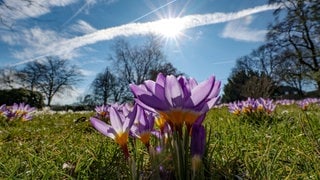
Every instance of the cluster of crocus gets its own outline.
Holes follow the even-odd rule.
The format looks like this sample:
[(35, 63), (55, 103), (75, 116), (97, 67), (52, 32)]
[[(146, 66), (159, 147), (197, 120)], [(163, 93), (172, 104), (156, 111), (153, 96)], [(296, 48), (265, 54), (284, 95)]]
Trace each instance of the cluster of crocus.
[(5, 117), (7, 121), (20, 120), (24, 121), (28, 121), (32, 119), (32, 114), (35, 110), (36, 108), (30, 106), (30, 105), (23, 103), (15, 103), (11, 106), (6, 106), (5, 104), (0, 106), (0, 115)]
[[(127, 145), (129, 136), (139, 139), (149, 150), (149, 152), (153, 152), (150, 143), (151, 134), (155, 134), (159, 139), (157, 146), (161, 146), (162, 152), (167, 153), (175, 167), (171, 171), (175, 173), (177, 179), (189, 179), (192, 174), (190, 170), (195, 174), (196, 170), (200, 167), (205, 150), (205, 142), (206, 140), (205, 129), (202, 123), (204, 120), (207, 112), (215, 105), (219, 98), (220, 85), (220, 81), (216, 81), (214, 76), (209, 77), (209, 79), (200, 83), (194, 79), (181, 76), (176, 77), (172, 75), (165, 76), (160, 73), (157, 77), (156, 81), (148, 80), (140, 85), (131, 84), (130, 86), (135, 98), (135, 105), (129, 108), (127, 105), (120, 108), (115, 108), (112, 104), (108, 109), (111, 126), (95, 117), (90, 119), (93, 126), (99, 131), (105, 135), (115, 140), (120, 146), (124, 152), (126, 158), (130, 159)], [(159, 126), (156, 129), (154, 125)]]
[(98, 119), (106, 121), (109, 119), (108, 105), (102, 105), (100, 106), (96, 106), (95, 111), (96, 112), (95, 117)]
[(290, 105), (295, 104), (295, 100), (286, 99), (282, 99), (280, 100), (276, 100), (276, 104), (283, 105)]
[(305, 98), (307, 99), (300, 100), (295, 103), (303, 110), (308, 110), (309, 107), (313, 104), (318, 104), (320, 103), (320, 99), (316, 98)]
[[(307, 98), (299, 100), (286, 99), (278, 100), (277, 99), (276, 104), (283, 105), (291, 105), (295, 104), (299, 106), (301, 109), (305, 111), (306, 110), (310, 109), (311, 106), (316, 105), (320, 105), (320, 98)], [(318, 106), (313, 106), (316, 107)]]
[(251, 114), (259, 112), (257, 113), (263, 113), (270, 114), (274, 111), (276, 106), (273, 102), (273, 100), (261, 98), (257, 99), (249, 98), (247, 100), (243, 101), (239, 101), (231, 103), (230, 103), (228, 107), (230, 112), (237, 115), (244, 114), (248, 115)]

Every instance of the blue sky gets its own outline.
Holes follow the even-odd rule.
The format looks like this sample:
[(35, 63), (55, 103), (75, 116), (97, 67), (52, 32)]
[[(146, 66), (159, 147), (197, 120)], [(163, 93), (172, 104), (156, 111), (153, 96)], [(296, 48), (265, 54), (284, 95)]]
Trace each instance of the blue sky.
[[(70, 59), (71, 63), (78, 65), (85, 76), (83, 82), (78, 86), (76, 91), (70, 92), (67, 97), (54, 97), (54, 103), (69, 103), (76, 99), (77, 95), (85, 93), (96, 74), (100, 72), (106, 67), (108, 55), (112, 52), (110, 48), (115, 38), (123, 37), (133, 44), (142, 42), (150, 32), (163, 36), (164, 52), (168, 60), (179, 70), (200, 81), (207, 79), (210, 75), (214, 75), (225, 84), (237, 58), (248, 54), (264, 42), (264, 38), (268, 24), (273, 21), (272, 12), (278, 5), (268, 5), (266, 0), (175, 0), (171, 1), (157, 0), (37, 0), (35, 4), (29, 5), (25, 4), (23, 0), (2, 0), (19, 11), (12, 11), (0, 5), (0, 12), (7, 26), (0, 24), (0, 62), (2, 67), (13, 66), (21, 67), (26, 63), (47, 56), (57, 56)], [(178, 35), (170, 38), (166, 31), (171, 28), (179, 29)]]

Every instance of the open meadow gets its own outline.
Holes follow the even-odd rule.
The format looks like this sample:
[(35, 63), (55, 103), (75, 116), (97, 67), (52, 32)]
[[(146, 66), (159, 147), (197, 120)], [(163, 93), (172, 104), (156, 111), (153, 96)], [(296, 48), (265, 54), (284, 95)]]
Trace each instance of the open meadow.
[[(208, 113), (204, 122), (207, 133), (207, 151), (204, 157), (206, 177), (210, 179), (320, 179), (320, 107), (316, 105), (304, 111), (296, 105), (278, 105), (268, 121), (264, 119), (254, 119), (260, 123), (252, 122), (248, 117), (231, 114), (226, 106), (211, 109)], [(129, 167), (119, 147), (113, 140), (102, 135), (91, 126), (89, 119), (95, 112), (69, 112), (61, 113), (55, 112), (53, 113), (37, 113), (31, 121), (14, 121), (7, 123), (1, 118), (0, 135), (0, 179), (7, 179), (128, 179)], [(150, 170), (148, 154), (142, 145), (137, 142), (134, 150), (129, 146), (130, 153), (139, 152), (144, 162), (141, 166), (139, 173), (144, 174), (153, 170)], [(145, 179), (152, 178), (147, 176), (140, 176)], [(131, 139), (129, 143), (133, 144)]]
[(0, 0), (0, 180), (41, 179), (66, 180), (81, 179), (168, 180), (311, 180), (320, 180), (320, 0), (252, 0), (226, 1), (204, 0), (200, 1), (156, 0), (151, 1), (143, 0)]

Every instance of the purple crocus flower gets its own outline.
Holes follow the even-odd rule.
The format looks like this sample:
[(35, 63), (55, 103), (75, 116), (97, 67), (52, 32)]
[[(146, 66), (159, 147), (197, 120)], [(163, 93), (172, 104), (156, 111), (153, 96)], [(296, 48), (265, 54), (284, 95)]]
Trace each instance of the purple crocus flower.
[(239, 115), (242, 111), (242, 103), (238, 101), (237, 102), (229, 103), (228, 107), (229, 111), (230, 112), (236, 115)]
[(6, 116), (8, 112), (8, 110), (6, 106), (6, 104), (4, 104), (0, 106), (0, 116)]
[(256, 103), (256, 108), (258, 111), (262, 111), (267, 113), (269, 114), (273, 112), (275, 110), (276, 106), (273, 102), (273, 100), (260, 98), (255, 101)]
[(107, 119), (109, 118), (108, 105), (100, 105), (102, 106), (97, 106), (95, 107), (96, 115), (95, 114), (96, 118), (103, 120)]
[(23, 121), (27, 121), (32, 119), (32, 115), (30, 114), (37, 108), (32, 107), (31, 108), (29, 104), (21, 103), (18, 104), (16, 103), (15, 102), (11, 108), (9, 108), (8, 115), (7, 113), (8, 118), (17, 118), (22, 120)]
[(129, 134), (130, 129), (133, 124), (135, 116), (136, 116), (136, 109), (127, 114), (126, 115), (123, 111), (127, 112), (126, 107), (125, 109), (124, 105), (122, 111), (118, 110), (119, 106), (112, 106), (108, 108), (109, 112), (109, 113), (111, 125), (107, 124), (104, 122), (94, 117), (91, 117), (90, 120), (91, 123), (94, 127), (96, 129), (103, 134), (113, 139), (117, 143), (119, 144), (122, 149), (124, 153), (126, 158), (129, 158), (129, 153), (127, 145)]
[(145, 145), (148, 149), (149, 147), (149, 142), (151, 134), (152, 130), (153, 131), (155, 119), (155, 116), (151, 113), (146, 112), (146, 111), (137, 105), (136, 104), (137, 111), (136, 115), (135, 122), (132, 127), (131, 130), (134, 136), (141, 140)]
[(242, 112), (246, 114), (247, 114), (251, 113), (255, 111), (257, 107), (257, 105), (255, 101), (255, 99), (249, 97), (246, 101), (242, 101)]
[(302, 99), (304, 100), (297, 101), (297, 105), (303, 110), (304, 110), (304, 111), (308, 109), (309, 105), (311, 104), (309, 100), (310, 99)]
[(159, 113), (160, 117), (167, 121), (174, 130), (181, 131), (184, 122), (187, 126), (189, 130), (201, 114), (204, 114), (214, 106), (219, 98), (220, 86), (220, 81), (216, 81), (214, 76), (209, 77), (209, 79), (198, 84), (197, 81), (192, 78), (188, 79), (183, 76), (176, 77), (172, 75), (165, 76), (159, 72), (156, 81), (147, 80), (143, 84), (139, 85), (131, 84), (130, 87), (135, 97), (136, 102), (142, 107)]

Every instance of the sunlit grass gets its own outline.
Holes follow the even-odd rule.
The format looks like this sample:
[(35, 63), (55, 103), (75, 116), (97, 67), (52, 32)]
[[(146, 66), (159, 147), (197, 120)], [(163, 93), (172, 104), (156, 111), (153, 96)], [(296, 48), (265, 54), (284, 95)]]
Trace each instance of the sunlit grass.
[(320, 112), (314, 111), (304, 112), (295, 107), (291, 107), (287, 110), (281, 106), (274, 116), (275, 123), (268, 123), (258, 127), (254, 124), (241, 122), (239, 118), (231, 117), (226, 110), (215, 109), (210, 114), (206, 121), (212, 128), (212, 140), (211, 145), (213, 149), (213, 158), (212, 167), (214, 170), (215, 176), (228, 178), (243, 177), (251, 179), (316, 179), (320, 178), (320, 154), (319, 152), (320, 148), (319, 144), (320, 140)]
[[(206, 162), (207, 173), (212, 179), (223, 178), (231, 179), (235, 178), (256, 179), (320, 179), (320, 109), (316, 107), (304, 112), (294, 105), (278, 107), (273, 117), (274, 122), (257, 125), (249, 122), (242, 121), (238, 116), (230, 114), (226, 108), (214, 109), (209, 112), (205, 124), (207, 128), (211, 128), (209, 150)], [(77, 119), (84, 116), (88, 120), (92, 113), (83, 114), (67, 113), (68, 114), (36, 115), (32, 121), (24, 122), (14, 122), (10, 124), (1, 124), (0, 129), (0, 178), (17, 179), (29, 178), (34, 179), (99, 179), (107, 177), (111, 179), (126, 179), (129, 170), (122, 153), (117, 145), (110, 139), (100, 134), (87, 121), (75, 123)], [(151, 170), (145, 166), (146, 171)]]

